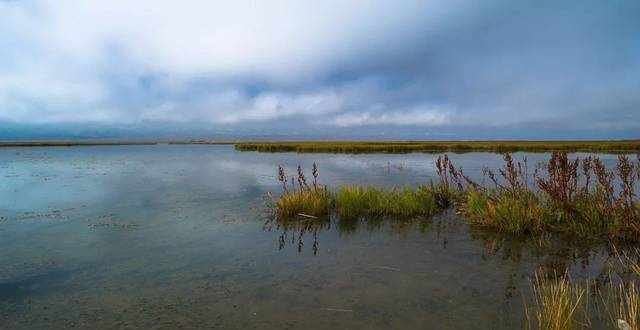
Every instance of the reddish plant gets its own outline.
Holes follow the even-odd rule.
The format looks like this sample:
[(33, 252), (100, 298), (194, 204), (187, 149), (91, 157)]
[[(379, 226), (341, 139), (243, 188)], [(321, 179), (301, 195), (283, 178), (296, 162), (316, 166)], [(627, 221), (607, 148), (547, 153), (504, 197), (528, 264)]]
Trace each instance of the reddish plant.
[(553, 152), (551, 158), (544, 168), (546, 171), (547, 178), (536, 174), (536, 181), (538, 188), (549, 196), (552, 201), (556, 202), (560, 205), (567, 211), (571, 209), (570, 205), (577, 191), (577, 186), (578, 182), (577, 171), (579, 163), (579, 159), (575, 159), (574, 161), (570, 161), (567, 154), (562, 152)]

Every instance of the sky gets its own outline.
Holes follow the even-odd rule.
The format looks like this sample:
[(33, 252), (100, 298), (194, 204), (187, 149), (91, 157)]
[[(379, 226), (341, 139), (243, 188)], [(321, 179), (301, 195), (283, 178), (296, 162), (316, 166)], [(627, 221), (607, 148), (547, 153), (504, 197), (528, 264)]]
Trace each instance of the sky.
[(460, 0), (361, 0), (182, 1), (0, 0), (0, 139), (83, 138), (237, 138), (472, 139), (607, 139), (640, 138), (640, 0), (525, 1), (513, 0), (464, 1)]

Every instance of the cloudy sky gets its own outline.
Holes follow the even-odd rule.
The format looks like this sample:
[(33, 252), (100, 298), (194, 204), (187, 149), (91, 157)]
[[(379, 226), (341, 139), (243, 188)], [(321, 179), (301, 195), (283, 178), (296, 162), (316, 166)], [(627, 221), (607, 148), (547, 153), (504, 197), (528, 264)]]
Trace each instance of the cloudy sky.
[(515, 0), (332, 1), (301, 1), (297, 0), (247, 1), (134, 1), (0, 0), (0, 138), (182, 136), (186, 137), (227, 136), (337, 137), (450, 139), (488, 138), (640, 138), (640, 0), (523, 1)]

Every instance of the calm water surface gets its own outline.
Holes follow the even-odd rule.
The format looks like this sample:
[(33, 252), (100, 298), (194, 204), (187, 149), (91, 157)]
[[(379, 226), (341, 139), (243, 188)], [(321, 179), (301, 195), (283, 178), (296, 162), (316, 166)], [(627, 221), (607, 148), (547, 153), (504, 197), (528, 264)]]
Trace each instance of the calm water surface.
[[(280, 191), (275, 177), (277, 164), (284, 164), (292, 174), (297, 163), (309, 168), (315, 160), (320, 167), (322, 183), (333, 185), (355, 183), (388, 186), (424, 183), (435, 177), (432, 154), (387, 155), (354, 155), (235, 152), (231, 146), (105, 146), (61, 148), (0, 148), (0, 329), (98, 328), (309, 328), (387, 329), (391, 328), (484, 329), (516, 328), (522, 325), (522, 301), (529, 297), (529, 277), (539, 265), (569, 267), (575, 277), (599, 275), (606, 253), (558, 243), (512, 242), (471, 231), (452, 211), (430, 220), (348, 223), (336, 221), (311, 228), (265, 224), (264, 193)], [(480, 179), (482, 166), (500, 167), (502, 156), (488, 153), (451, 154), (452, 159), (472, 177)], [(549, 158), (547, 154), (528, 154), (530, 164)], [(600, 155), (611, 165), (616, 156)]]

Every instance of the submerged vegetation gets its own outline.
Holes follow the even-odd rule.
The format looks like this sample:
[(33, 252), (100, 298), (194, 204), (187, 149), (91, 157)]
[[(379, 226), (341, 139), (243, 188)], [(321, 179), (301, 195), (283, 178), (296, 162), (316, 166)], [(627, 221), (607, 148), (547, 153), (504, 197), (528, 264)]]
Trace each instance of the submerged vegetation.
[(242, 151), (279, 152), (318, 153), (324, 152), (337, 153), (399, 153), (422, 152), (434, 153), (445, 152), (471, 152), (475, 151), (492, 152), (515, 152), (519, 151), (536, 152), (562, 151), (567, 152), (594, 152), (631, 153), (640, 151), (640, 140), (618, 140), (614, 141), (388, 141), (384, 142), (362, 141), (313, 141), (279, 142), (243, 142), (235, 143), (235, 149)]

